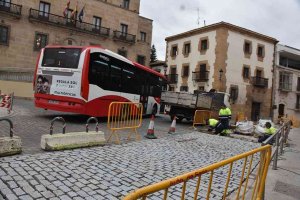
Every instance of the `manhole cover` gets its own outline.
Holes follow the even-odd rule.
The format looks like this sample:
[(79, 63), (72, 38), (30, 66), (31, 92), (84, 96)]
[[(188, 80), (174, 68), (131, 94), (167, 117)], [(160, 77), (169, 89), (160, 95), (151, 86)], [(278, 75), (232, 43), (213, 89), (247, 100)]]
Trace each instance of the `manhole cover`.
[(300, 197), (300, 186), (298, 186), (282, 182), (281, 181), (277, 181), (275, 185), (274, 191), (275, 190), (277, 192), (290, 196), (291, 196), (297, 199)]

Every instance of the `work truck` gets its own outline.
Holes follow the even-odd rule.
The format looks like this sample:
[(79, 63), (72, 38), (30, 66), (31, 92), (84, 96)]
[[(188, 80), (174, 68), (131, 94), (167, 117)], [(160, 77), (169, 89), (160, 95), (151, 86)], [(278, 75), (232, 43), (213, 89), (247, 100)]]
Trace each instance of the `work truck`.
[(199, 92), (191, 93), (185, 92), (163, 91), (161, 97), (161, 102), (165, 107), (165, 112), (170, 115), (172, 121), (175, 115), (177, 118), (177, 122), (181, 122), (184, 118), (189, 121), (194, 118), (194, 114), (196, 110), (208, 110), (212, 111), (212, 116), (215, 117), (217, 116), (220, 109), (223, 104), (230, 108), (229, 98), (229, 94), (227, 93), (213, 91), (209, 92)]

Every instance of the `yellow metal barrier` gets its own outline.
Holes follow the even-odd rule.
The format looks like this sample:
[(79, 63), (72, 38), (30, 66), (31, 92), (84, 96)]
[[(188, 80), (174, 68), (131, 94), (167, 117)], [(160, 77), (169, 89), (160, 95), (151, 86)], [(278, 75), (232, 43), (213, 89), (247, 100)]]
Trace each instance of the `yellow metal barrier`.
[(195, 125), (204, 125), (206, 124), (206, 120), (210, 118), (211, 116), (211, 111), (207, 110), (196, 110), (194, 115), (193, 126), (195, 129)]
[(115, 139), (116, 143), (120, 144), (120, 140), (118, 134), (116, 134), (116, 131), (121, 130), (127, 129), (131, 129), (131, 131), (128, 136), (128, 141), (130, 138), (132, 133), (135, 133), (136, 140), (140, 139), (140, 135), (138, 134), (137, 129), (141, 126), (142, 120), (142, 116), (143, 108), (141, 103), (121, 102), (112, 102), (109, 107), (108, 116), (108, 121), (107, 126), (111, 131), (111, 133), (108, 139), (108, 143), (112, 137), (113, 136), (115, 136)]
[[(238, 177), (234, 177), (238, 173), (232, 173), (233, 163), (236, 161), (243, 161), (243, 165), (241, 176), (239, 180), (239, 186), (236, 193), (236, 199), (245, 199), (246, 191), (248, 184), (250, 175), (253, 171), (257, 171), (255, 178), (251, 197), (251, 200), (259, 200), (263, 199), (263, 194), (267, 172), (271, 157), (271, 145), (267, 145), (253, 150), (216, 163), (182, 175), (139, 189), (134, 191), (122, 199), (125, 200), (135, 200), (140, 198), (144, 200), (148, 197), (152, 195), (158, 196), (157, 194), (155, 195), (156, 192), (165, 191), (162, 195), (162, 199), (166, 200), (168, 196), (168, 191), (172, 190), (170, 187), (183, 183), (181, 191), (181, 200), (184, 200), (186, 195), (186, 190), (191, 189), (188, 191), (193, 191), (194, 200), (199, 199), (198, 195), (200, 187), (201, 177), (203, 175), (209, 174), (209, 180), (208, 184), (204, 187), (207, 191), (206, 195), (206, 199), (210, 199), (210, 194), (212, 190), (212, 186), (214, 171), (219, 168), (229, 165), (228, 174), (226, 180), (226, 184), (223, 191), (223, 200), (225, 200), (227, 195), (228, 195), (227, 191), (230, 181), (232, 175), (236, 181)], [(258, 169), (254, 170), (256, 166), (253, 167), (253, 160), (254, 156), (258, 156), (260, 152), (260, 160), (259, 164)], [(187, 188), (187, 181), (197, 179), (196, 184), (188, 184), (196, 189)], [(243, 192), (241, 190), (244, 185)]]

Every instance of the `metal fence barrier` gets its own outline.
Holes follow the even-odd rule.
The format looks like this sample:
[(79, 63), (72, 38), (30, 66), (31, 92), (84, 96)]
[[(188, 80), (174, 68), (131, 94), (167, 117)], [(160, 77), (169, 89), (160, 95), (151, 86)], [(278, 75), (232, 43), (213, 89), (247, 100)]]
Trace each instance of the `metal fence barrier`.
[(131, 131), (128, 136), (128, 141), (130, 138), (132, 133), (134, 133), (137, 141), (141, 139), (139, 133), (138, 135), (137, 128), (141, 127), (142, 121), (142, 117), (143, 107), (141, 103), (121, 102), (112, 102), (109, 107), (108, 116), (108, 121), (107, 126), (111, 131), (111, 133), (107, 141), (108, 143), (112, 137), (113, 135), (115, 138), (115, 142), (120, 145), (120, 140), (118, 134), (117, 135), (116, 131), (127, 129), (130, 129)]
[(204, 125), (206, 124), (206, 120), (210, 118), (211, 116), (211, 111), (207, 110), (196, 110), (194, 115), (193, 126), (195, 129), (195, 125)]
[(277, 132), (268, 138), (263, 142), (262, 141), (262, 146), (269, 144), (272, 144), (275, 140), (275, 144), (273, 145), (273, 149), (274, 149), (272, 154), (271, 159), (273, 162), (272, 169), (276, 170), (277, 168), (278, 154), (282, 155), (284, 151), (283, 148), (285, 143), (286, 145), (287, 143), (288, 137), (290, 130), (291, 125), (291, 121), (289, 121), (285, 123), (277, 130)]
[[(271, 157), (271, 145), (266, 145), (253, 150), (230, 158), (219, 162), (182, 175), (172, 178), (163, 181), (134, 191), (122, 199), (125, 200), (132, 200), (141, 199), (145, 200), (150, 196), (163, 190), (162, 199), (166, 200), (168, 197), (168, 191), (171, 190), (171, 187), (182, 183), (181, 192), (181, 200), (185, 199), (187, 189), (193, 191), (194, 200), (199, 199), (198, 195), (200, 187), (201, 177), (202, 175), (209, 174), (209, 183), (202, 187), (207, 188), (206, 199), (210, 199), (210, 194), (212, 190), (212, 186), (214, 171), (219, 168), (229, 165), (228, 174), (226, 180), (226, 184), (224, 187), (223, 195), (222, 199), (225, 200), (228, 194), (227, 190), (230, 182), (231, 177), (231, 173), (234, 179), (239, 180), (239, 185), (236, 195), (236, 199), (243, 198), (244, 200), (249, 180), (249, 177), (252, 172), (256, 172), (256, 174), (253, 187), (248, 187), (252, 188), (252, 199), (260, 200), (263, 198), (263, 194), (265, 183), (266, 178)], [(241, 175), (240, 179), (237, 178), (238, 173), (232, 173), (233, 163), (237, 161), (243, 161), (243, 166)], [(258, 169), (254, 170), (256, 168), (255, 163), (253, 166), (253, 157), (259, 155), (260, 159)], [(188, 188), (187, 184), (188, 180), (197, 179), (196, 185), (188, 184), (191, 186), (195, 188), (195, 189)], [(156, 199), (161, 199), (157, 195), (155, 195)], [(243, 192), (241, 190), (244, 185)]]

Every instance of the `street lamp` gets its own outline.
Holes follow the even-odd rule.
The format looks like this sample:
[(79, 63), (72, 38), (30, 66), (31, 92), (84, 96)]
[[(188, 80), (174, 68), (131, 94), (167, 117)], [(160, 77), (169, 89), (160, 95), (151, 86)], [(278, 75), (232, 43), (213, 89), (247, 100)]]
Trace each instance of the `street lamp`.
[(223, 71), (221, 68), (219, 71), (219, 80), (221, 80), (222, 79)]

